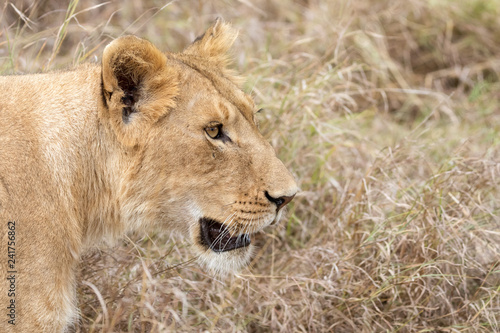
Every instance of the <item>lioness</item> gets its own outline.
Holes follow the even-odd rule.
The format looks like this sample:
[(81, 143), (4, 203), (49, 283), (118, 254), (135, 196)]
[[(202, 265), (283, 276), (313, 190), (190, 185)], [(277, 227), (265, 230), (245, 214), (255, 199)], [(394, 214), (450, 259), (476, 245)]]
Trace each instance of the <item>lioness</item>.
[(236, 270), (247, 263), (252, 253), (251, 234), (278, 221), (282, 209), (296, 194), (297, 186), (293, 178), (258, 131), (254, 117), (256, 106), (250, 97), (238, 88), (237, 79), (227, 67), (227, 52), (238, 34), (220, 19), (182, 53), (162, 53), (148, 41), (132, 36), (117, 38), (104, 49), (101, 65), (86, 64), (66, 72), (0, 77), (0, 210), (1, 232), (0, 259), (0, 331), (39, 332), (57, 332), (66, 330), (76, 318), (75, 270), (83, 252), (104, 242), (112, 242), (129, 231), (157, 228), (180, 232), (190, 239), (198, 257), (209, 269), (226, 272)]

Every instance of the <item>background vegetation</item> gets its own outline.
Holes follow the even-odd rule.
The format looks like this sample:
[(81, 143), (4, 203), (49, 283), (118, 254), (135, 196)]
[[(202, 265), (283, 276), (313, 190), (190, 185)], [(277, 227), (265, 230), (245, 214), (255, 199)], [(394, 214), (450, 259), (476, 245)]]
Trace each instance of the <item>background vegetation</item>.
[(164, 50), (180, 51), (220, 15), (242, 31), (234, 50), (236, 68), (248, 78), (245, 88), (266, 111), (261, 115), (262, 129), (299, 182), (302, 192), (296, 197), (280, 227), (258, 235), (259, 250), (251, 266), (237, 276), (221, 279), (209, 276), (194, 262), (187, 242), (167, 234), (131, 235), (116, 247), (88, 254), (81, 266), (79, 291), (80, 323), (74, 329), (78, 332), (233, 332), (500, 332), (500, 0), (399, 0), (276, 0), (163, 1), (29, 0), (0, 2), (0, 70), (3, 74), (34, 72), (65, 68), (87, 61), (99, 61), (103, 47), (115, 37), (131, 33), (146, 37)]

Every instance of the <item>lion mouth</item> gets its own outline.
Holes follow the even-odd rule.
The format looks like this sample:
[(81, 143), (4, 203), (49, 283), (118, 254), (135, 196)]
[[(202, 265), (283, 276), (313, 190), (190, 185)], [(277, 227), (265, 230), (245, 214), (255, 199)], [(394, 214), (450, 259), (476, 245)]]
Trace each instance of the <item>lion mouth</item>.
[(200, 218), (201, 238), (201, 243), (215, 252), (224, 252), (234, 250), (240, 248), (249, 246), (251, 242), (250, 234), (241, 234), (235, 237), (232, 237), (227, 227), (211, 219), (205, 218)]

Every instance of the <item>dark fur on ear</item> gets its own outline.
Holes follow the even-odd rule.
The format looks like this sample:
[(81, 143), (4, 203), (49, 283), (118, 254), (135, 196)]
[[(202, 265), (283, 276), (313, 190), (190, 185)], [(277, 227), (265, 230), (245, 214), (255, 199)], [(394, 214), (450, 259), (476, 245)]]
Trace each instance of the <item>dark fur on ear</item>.
[(152, 44), (146, 40), (131, 36), (125, 36), (117, 39), (108, 45), (103, 52), (102, 67), (103, 92), (108, 108), (108, 117), (112, 127), (120, 141), (127, 146), (133, 146), (138, 144), (143, 132), (147, 130), (147, 125), (151, 125), (175, 106), (175, 97), (178, 92), (178, 83), (175, 71), (166, 66), (166, 56)]

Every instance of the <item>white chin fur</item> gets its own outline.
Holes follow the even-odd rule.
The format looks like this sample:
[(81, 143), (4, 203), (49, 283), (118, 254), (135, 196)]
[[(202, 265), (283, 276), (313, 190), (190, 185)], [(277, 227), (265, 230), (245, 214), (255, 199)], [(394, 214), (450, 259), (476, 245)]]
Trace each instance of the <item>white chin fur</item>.
[(207, 270), (219, 276), (222, 276), (237, 272), (244, 267), (247, 266), (251, 259), (253, 254), (254, 246), (250, 244), (250, 246), (226, 252), (217, 253), (210, 250), (204, 250), (198, 257), (199, 263)]

